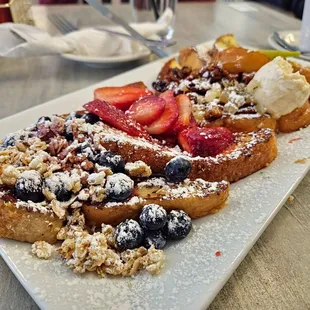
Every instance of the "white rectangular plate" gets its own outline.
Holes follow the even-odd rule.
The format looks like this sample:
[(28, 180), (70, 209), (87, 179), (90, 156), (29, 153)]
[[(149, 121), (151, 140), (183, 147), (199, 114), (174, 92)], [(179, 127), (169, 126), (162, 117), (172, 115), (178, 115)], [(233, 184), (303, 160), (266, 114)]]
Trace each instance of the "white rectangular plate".
[[(0, 253), (19, 280), (36, 302), (43, 309), (192, 309), (204, 309), (208, 306), (248, 252), (310, 168), (309, 160), (310, 150), (310, 127), (294, 133), (278, 136), (279, 154), (276, 160), (268, 167), (232, 185), (230, 197), (226, 207), (218, 213), (194, 221), (192, 234), (183, 241), (171, 244), (166, 250), (167, 263), (163, 272), (158, 276), (152, 276), (143, 272), (132, 278), (108, 278), (100, 279), (91, 274), (76, 275), (66, 268), (60, 260), (42, 261), (31, 256), (29, 244), (0, 239)], [(121, 75), (33, 108), (0, 121), (0, 136), (24, 127), (44, 115), (74, 111), (92, 99), (94, 89), (99, 86), (108, 85), (121, 85), (140, 80), (145, 81), (149, 86), (166, 60), (159, 60)], [(292, 143), (288, 143), (295, 138), (302, 138)], [(221, 256), (215, 256), (216, 251), (221, 251)], [(296, 163), (300, 158), (302, 163)]]

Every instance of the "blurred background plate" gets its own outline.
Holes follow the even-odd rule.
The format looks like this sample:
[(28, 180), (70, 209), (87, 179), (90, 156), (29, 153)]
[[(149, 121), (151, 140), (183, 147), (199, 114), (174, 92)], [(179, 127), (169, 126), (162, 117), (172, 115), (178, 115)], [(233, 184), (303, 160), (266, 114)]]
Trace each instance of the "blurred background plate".
[(125, 64), (144, 59), (145, 58), (149, 57), (151, 53), (150, 51), (145, 49), (140, 52), (133, 54), (124, 55), (107, 57), (94, 57), (84, 56), (72, 54), (62, 54), (61, 56), (66, 59), (81, 63), (85, 63), (84, 64), (92, 67), (103, 68), (111, 68), (120, 67), (124, 65)]

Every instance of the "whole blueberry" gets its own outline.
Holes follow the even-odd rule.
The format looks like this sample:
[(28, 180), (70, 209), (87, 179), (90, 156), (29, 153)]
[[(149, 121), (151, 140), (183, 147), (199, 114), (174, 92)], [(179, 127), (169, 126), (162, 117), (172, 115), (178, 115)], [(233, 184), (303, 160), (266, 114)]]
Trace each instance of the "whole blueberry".
[(185, 179), (186, 179), (189, 174), (191, 170), (191, 164), (189, 160), (181, 156), (177, 156), (169, 161), (166, 165), (165, 170), (165, 175), (168, 181), (173, 182), (181, 182)]
[(126, 175), (122, 173), (118, 173), (114, 174), (107, 177), (107, 180), (105, 186), (105, 192), (108, 198), (114, 200), (118, 201), (122, 201), (126, 199), (132, 194), (134, 186), (134, 181), (131, 179)]
[(86, 123), (94, 124), (98, 122), (100, 120), (99, 116), (95, 115), (97, 114), (90, 113), (86, 113), (88, 114), (84, 114), (82, 118), (85, 119)]
[(74, 137), (72, 132), (66, 132), (65, 130), (64, 134), (64, 138), (65, 137), (68, 142), (69, 140), (69, 142), (74, 140)]
[(124, 171), (125, 163), (122, 157), (110, 151), (101, 151), (99, 155), (97, 156), (96, 161), (100, 166), (104, 166), (109, 168), (114, 172), (122, 172)]
[(44, 188), (46, 188), (52, 193), (56, 196), (56, 200), (63, 202), (64, 201), (68, 201), (71, 197), (71, 193), (72, 192), (67, 189), (68, 186), (71, 182), (69, 175), (65, 173), (59, 172), (53, 174), (49, 177), (45, 179), (44, 184)]
[(67, 120), (71, 120), (75, 118), (76, 118), (78, 119), (83, 117), (83, 114), (82, 114), (78, 112), (72, 112), (74, 113), (70, 113), (66, 118), (66, 122)]
[(41, 176), (40, 173), (34, 170), (30, 170), (28, 171), (24, 171), (17, 180), (16, 184), (15, 185), (15, 194), (17, 198), (21, 200), (26, 201), (30, 200), (34, 202), (39, 202), (43, 201), (44, 197), (42, 191), (42, 187), (43, 181)]
[(69, 142), (74, 140), (74, 136), (72, 130), (72, 121), (70, 120), (68, 121), (66, 121), (64, 127), (64, 132), (63, 134), (67, 141), (69, 141)]
[(188, 235), (190, 231), (192, 226), (191, 219), (184, 211), (173, 210), (168, 214), (167, 219), (166, 225), (165, 225), (163, 230), (166, 235), (169, 239), (179, 240), (184, 238)]
[(147, 229), (150, 230), (156, 230), (162, 228), (165, 224), (167, 220), (167, 214), (166, 210), (162, 207), (156, 204), (151, 204), (144, 206), (141, 212), (139, 217), (139, 221), (142, 227)]
[(132, 249), (136, 248), (142, 245), (144, 238), (144, 234), (143, 230), (139, 224), (139, 223), (134, 220), (130, 219), (127, 219), (126, 221), (119, 224), (116, 229), (115, 234), (115, 239), (117, 247), (121, 250)]
[(77, 153), (83, 154), (88, 159), (92, 161), (94, 161), (96, 156), (95, 155), (95, 151), (94, 149), (88, 141), (81, 143), (76, 149)]
[(144, 244), (143, 244), (145, 248), (149, 248), (153, 245), (156, 249), (162, 249), (165, 247), (166, 243), (166, 237), (162, 230), (153, 230), (149, 231), (146, 231), (145, 234)]
[(14, 146), (16, 142), (17, 138), (16, 140), (16, 135), (14, 134), (10, 134), (8, 135), (4, 138), (1, 146), (5, 148), (9, 147), (10, 146)]

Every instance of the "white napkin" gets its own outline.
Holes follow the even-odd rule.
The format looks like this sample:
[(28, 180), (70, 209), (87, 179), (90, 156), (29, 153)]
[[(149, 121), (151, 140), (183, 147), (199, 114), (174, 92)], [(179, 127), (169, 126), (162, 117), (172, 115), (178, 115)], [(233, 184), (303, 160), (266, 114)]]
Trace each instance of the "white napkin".
[[(36, 56), (51, 55), (69, 53), (83, 56), (96, 57), (104, 57), (133, 54), (140, 51), (146, 48), (137, 41), (127, 39), (120, 36), (107, 33), (91, 28), (87, 28), (72, 32), (66, 35), (53, 37), (43, 30), (38, 28), (22, 24), (5, 23), (0, 25), (0, 36), (1, 40), (0, 49), (0, 56), (7, 57), (19, 57)], [(157, 35), (167, 33), (168, 29), (171, 25), (173, 21), (173, 13), (171, 9), (167, 9), (156, 23), (148, 23), (130, 24), (133, 28), (146, 38), (158, 38)], [(109, 29), (120, 32), (127, 33), (124, 29), (118, 26), (109, 27)]]

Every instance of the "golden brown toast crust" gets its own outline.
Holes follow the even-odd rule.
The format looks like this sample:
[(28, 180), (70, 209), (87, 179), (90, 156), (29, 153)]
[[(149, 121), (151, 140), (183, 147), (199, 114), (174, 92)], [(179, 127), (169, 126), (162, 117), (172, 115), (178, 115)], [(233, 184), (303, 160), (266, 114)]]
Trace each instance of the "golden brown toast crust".
[[(171, 188), (165, 188), (165, 185), (156, 185), (158, 180), (153, 183), (152, 179), (138, 184), (135, 189), (133, 195), (136, 195), (128, 201), (122, 202), (115, 202), (96, 205), (83, 205), (83, 211), (88, 224), (100, 226), (102, 223), (116, 225), (128, 218), (137, 219), (144, 205), (151, 204), (159, 204), (168, 211), (177, 209), (185, 211), (191, 218), (199, 218), (214, 212), (223, 206), (228, 197), (229, 191), (229, 184), (226, 182), (209, 183), (202, 180), (190, 181), (188, 180), (181, 184), (174, 185), (170, 184)], [(192, 193), (188, 188), (196, 188), (196, 192)], [(184, 191), (177, 191), (184, 186)], [(158, 183), (162, 183), (161, 178)]]
[(0, 217), (1, 221), (0, 230), (0, 238), (6, 238), (26, 242), (33, 243), (36, 241), (45, 241), (52, 244), (57, 242), (57, 234), (63, 225), (64, 221), (59, 219), (53, 212), (52, 209), (44, 213), (21, 207), (17, 207), (15, 201), (8, 201), (8, 197), (2, 197), (0, 200)]
[(310, 105), (308, 100), (307, 100), (304, 105), (299, 108), (297, 108), (290, 113), (279, 118), (278, 121), (278, 127), (280, 132), (282, 132), (287, 133), (292, 132), (304, 127), (308, 126), (310, 123)]
[[(202, 176), (210, 181), (217, 181), (220, 179), (231, 182), (235, 182), (269, 165), (276, 157), (278, 152), (275, 134), (267, 129), (263, 129), (255, 133), (251, 133), (247, 136), (241, 135), (239, 136), (241, 140), (240, 143), (242, 146), (238, 147), (234, 145), (230, 149), (226, 150), (226, 154), (217, 158), (209, 165), (204, 165), (202, 161), (198, 160), (194, 160), (192, 164), (192, 171), (190, 176), (194, 175), (196, 177), (202, 177)], [(246, 142), (243, 140), (249, 140)]]

